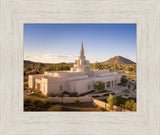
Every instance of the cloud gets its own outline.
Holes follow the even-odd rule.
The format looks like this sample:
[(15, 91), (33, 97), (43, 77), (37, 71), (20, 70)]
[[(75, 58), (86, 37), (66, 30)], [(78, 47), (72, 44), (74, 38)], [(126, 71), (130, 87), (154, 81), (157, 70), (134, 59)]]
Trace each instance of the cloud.
[(68, 62), (73, 62), (79, 57), (76, 55), (61, 55), (47, 54), (35, 54), (29, 53), (31, 54), (25, 54), (24, 57), (25, 60), (29, 60), (37, 62), (49, 63), (53, 63)]
[[(74, 54), (62, 55), (58, 55), (50, 53), (43, 54), (37, 53), (25, 53), (24, 58), (26, 60), (30, 60), (35, 62), (50, 63), (59, 63), (64, 62), (68, 63), (73, 62), (79, 58), (79, 56)], [(103, 62), (109, 59), (108, 57), (100, 57), (86, 56), (86, 59), (90, 61), (90, 63), (93, 63), (97, 61), (99, 62)]]

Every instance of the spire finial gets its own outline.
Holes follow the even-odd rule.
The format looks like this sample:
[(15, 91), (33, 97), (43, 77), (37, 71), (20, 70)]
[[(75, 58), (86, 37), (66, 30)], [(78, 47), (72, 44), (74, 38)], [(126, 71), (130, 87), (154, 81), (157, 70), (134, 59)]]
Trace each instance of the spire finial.
[(83, 37), (81, 40), (81, 48), (83, 45)]
[(81, 47), (80, 56), (84, 57), (84, 53), (83, 42), (83, 38), (81, 41)]

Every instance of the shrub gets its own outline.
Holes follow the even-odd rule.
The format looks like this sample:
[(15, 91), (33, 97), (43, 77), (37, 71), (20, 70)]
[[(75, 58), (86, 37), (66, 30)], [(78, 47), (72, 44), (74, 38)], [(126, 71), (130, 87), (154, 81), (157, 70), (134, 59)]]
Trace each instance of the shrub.
[(129, 93), (129, 90), (126, 89), (122, 91), (125, 93)]
[(69, 95), (71, 93), (64, 91), (63, 94)]
[(45, 97), (40, 90), (35, 89), (31, 88), (28, 89), (35, 93), (31, 94), (39, 97)]
[(96, 62), (92, 65), (94, 69), (102, 70), (104, 68), (103, 64)]
[(115, 104), (120, 105), (122, 104), (123, 106), (127, 100), (126, 98), (118, 97), (116, 97), (117, 101), (118, 102)]
[(47, 97), (54, 97), (54, 93), (52, 92), (48, 92), (47, 95)]
[(136, 103), (134, 103), (132, 109), (132, 111), (136, 111)]
[(39, 105), (38, 104), (42, 103), (42, 101), (37, 99), (33, 99), (31, 102), (35, 105)]
[(27, 90), (28, 86), (28, 83), (24, 83), (24, 90)]
[(75, 101), (76, 104), (79, 104), (80, 102), (80, 100), (78, 96), (77, 99)]
[(27, 88), (27, 90), (33, 91), (33, 88)]
[(77, 97), (78, 95), (78, 93), (76, 92), (72, 92), (74, 93), (69, 93), (69, 97)]
[(41, 93), (39, 93), (39, 97), (47, 97), (45, 96)]
[(55, 105), (51, 107), (47, 110), (50, 111), (61, 111), (62, 106), (60, 105)]
[(126, 76), (122, 76), (121, 79), (121, 84), (125, 84), (129, 81), (126, 79)]
[(24, 104), (28, 104), (31, 103), (31, 98), (24, 98)]
[(47, 111), (47, 110), (52, 104), (52, 102), (51, 101), (47, 99), (43, 101), (36, 99), (28, 99), (30, 100), (26, 99), (25, 99), (24, 103), (25, 101), (24, 106), (24, 111)]
[(133, 106), (135, 103), (135, 101), (133, 100), (127, 100), (125, 103), (125, 108), (128, 109), (132, 110)]
[(97, 90), (104, 90), (105, 88), (105, 84), (101, 81), (97, 81), (94, 85), (94, 89)]
[(48, 99), (44, 100), (43, 104), (46, 106), (48, 106), (52, 105), (52, 101)]
[(41, 92), (42, 91), (36, 90), (34, 92), (36, 96), (40, 96)]
[(63, 93), (59, 93), (58, 96), (59, 97), (64, 97), (64, 94)]
[(111, 110), (113, 109), (113, 105), (117, 102), (116, 96), (114, 96), (111, 94), (109, 94), (109, 98), (108, 96), (107, 101), (109, 105)]
[(131, 97), (127, 98), (130, 99), (131, 101), (131, 99), (135, 101), (136, 103), (136, 98)]

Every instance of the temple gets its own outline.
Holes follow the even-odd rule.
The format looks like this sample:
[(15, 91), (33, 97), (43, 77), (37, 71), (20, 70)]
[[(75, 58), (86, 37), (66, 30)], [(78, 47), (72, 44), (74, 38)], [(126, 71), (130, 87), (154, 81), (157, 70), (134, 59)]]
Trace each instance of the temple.
[(71, 92), (76, 92), (79, 94), (85, 93), (90, 91), (94, 89), (94, 83), (98, 82), (96, 81), (101, 81), (105, 83), (105, 89), (111, 88), (116, 86), (120, 81), (120, 77), (118, 73), (116, 72), (111, 72), (108, 70), (92, 70), (94, 69), (90, 68), (90, 64), (88, 60), (86, 60), (84, 53), (83, 41), (82, 39), (81, 46), (80, 55), (78, 59), (70, 70), (71, 71), (45, 71), (44, 74), (39, 74), (29, 75), (28, 82), (29, 89), (30, 88), (32, 88), (40, 90), (44, 95), (47, 95), (47, 93), (52, 92), (55, 94), (57, 94), (65, 91), (68, 92), (73, 93)]
[(83, 44), (83, 40), (82, 39), (81, 46), (80, 55), (78, 60), (76, 60), (74, 65), (72, 69), (71, 67), (71, 72), (85, 72), (87, 74), (91, 73), (90, 72), (90, 65), (89, 61), (85, 59), (84, 52)]

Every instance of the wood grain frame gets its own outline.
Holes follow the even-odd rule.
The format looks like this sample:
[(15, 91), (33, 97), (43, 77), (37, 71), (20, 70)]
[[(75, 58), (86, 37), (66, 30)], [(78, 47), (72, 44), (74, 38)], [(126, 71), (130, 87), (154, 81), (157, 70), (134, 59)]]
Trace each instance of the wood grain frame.
[[(7, 135), (67, 135), (160, 135), (160, 1), (158, 0), (80, 0), (1, 0), (0, 3), (0, 135)], [(23, 23), (137, 23), (137, 103), (137, 112), (56, 112), (23, 112)]]

